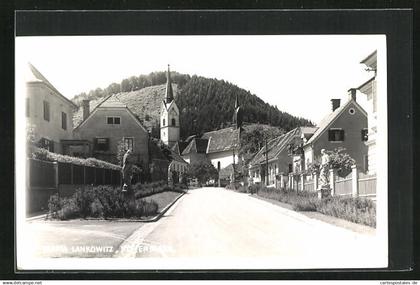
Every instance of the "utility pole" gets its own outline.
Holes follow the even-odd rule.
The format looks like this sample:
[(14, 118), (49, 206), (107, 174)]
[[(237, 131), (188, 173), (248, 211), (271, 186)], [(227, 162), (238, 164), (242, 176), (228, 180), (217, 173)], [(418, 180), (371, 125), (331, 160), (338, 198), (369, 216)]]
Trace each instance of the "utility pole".
[(269, 185), (269, 180), (268, 182), (269, 177), (268, 168), (268, 149), (267, 138), (265, 138), (265, 152), (266, 168), (266, 185)]
[(233, 155), (233, 162), (232, 166), (233, 170), (233, 182), (235, 182), (235, 150), (234, 148), (232, 149)]

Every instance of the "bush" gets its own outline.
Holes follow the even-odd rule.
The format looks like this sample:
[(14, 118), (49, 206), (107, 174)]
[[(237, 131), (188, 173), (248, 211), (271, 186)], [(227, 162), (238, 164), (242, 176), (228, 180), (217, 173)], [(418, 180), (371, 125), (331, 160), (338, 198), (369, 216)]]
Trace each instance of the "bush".
[(57, 218), (58, 217), (58, 213), (61, 208), (60, 200), (58, 194), (54, 194), (50, 196), (48, 203), (48, 207), (49, 211), (48, 215), (53, 218)]
[(133, 190), (135, 194), (136, 199), (142, 198), (156, 194), (169, 191), (181, 193), (186, 192), (183, 190), (187, 187), (184, 185), (178, 184), (173, 186), (169, 186), (166, 181), (156, 181), (158, 182), (154, 182), (147, 184), (142, 184), (138, 183), (134, 185), (133, 186)]
[(182, 188), (178, 186), (172, 188), (168, 186), (161, 181), (143, 185), (135, 184), (135, 200), (126, 199), (121, 191), (120, 187), (103, 186), (79, 188), (70, 198), (60, 198), (57, 193), (51, 196), (48, 204), (50, 217), (64, 220), (74, 218), (85, 218), (89, 217), (98, 218), (125, 218), (155, 215), (158, 211), (158, 205), (154, 200), (146, 201), (142, 200), (144, 197), (167, 191), (184, 192)]
[(348, 220), (355, 223), (364, 224), (372, 227), (376, 227), (376, 206), (373, 201), (369, 200), (369, 199), (357, 197), (358, 198), (346, 197), (331, 197), (326, 199), (320, 200), (317, 206), (317, 211), (327, 215), (329, 215)]
[(65, 220), (79, 217), (80, 215), (79, 209), (76, 202), (74, 198), (64, 198), (61, 202), (61, 208), (58, 213), (58, 218), (61, 220)]
[(98, 198), (94, 198), (96, 199), (90, 204), (90, 213), (92, 217), (97, 217), (95, 218), (103, 217), (103, 206), (99, 199)]

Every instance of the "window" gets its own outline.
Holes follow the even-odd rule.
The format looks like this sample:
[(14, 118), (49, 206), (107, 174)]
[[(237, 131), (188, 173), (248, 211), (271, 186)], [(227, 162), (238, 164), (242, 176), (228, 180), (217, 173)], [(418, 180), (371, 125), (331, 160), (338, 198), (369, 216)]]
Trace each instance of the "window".
[(217, 163), (217, 168), (219, 172), (221, 168), (221, 164), (219, 160)]
[(293, 172), (293, 164), (289, 163), (288, 166), (288, 172), (291, 173)]
[(50, 119), (50, 107), (49, 102), (45, 101), (43, 101), (43, 112), (44, 120), (49, 121)]
[(119, 125), (121, 120), (120, 117), (107, 117), (107, 124), (114, 124)]
[(350, 108), (348, 112), (349, 112), (350, 115), (354, 115), (355, 113), (355, 109), (354, 108)]
[(94, 147), (96, 151), (107, 151), (109, 148), (109, 139), (107, 138), (96, 138)]
[(344, 130), (342, 129), (330, 129), (328, 133), (329, 137), (329, 141), (344, 141)]
[(62, 113), (62, 129), (67, 130), (67, 114), (63, 112)]
[(163, 120), (163, 124), (161, 125), (165, 126), (166, 122), (164, 118)]
[(51, 152), (54, 152), (54, 142), (51, 140), (45, 138), (41, 138), (39, 142), (39, 146), (42, 148), (47, 150)]
[(127, 151), (129, 149), (132, 150), (134, 149), (134, 138), (130, 137), (131, 138), (124, 138), (124, 146)]
[(26, 117), (30, 117), (30, 99), (28, 98), (26, 98)]
[(361, 140), (364, 141), (368, 141), (368, 129), (364, 128), (366, 129), (362, 129), (361, 132)]
[(172, 126), (176, 126), (176, 122), (175, 118), (172, 118)]

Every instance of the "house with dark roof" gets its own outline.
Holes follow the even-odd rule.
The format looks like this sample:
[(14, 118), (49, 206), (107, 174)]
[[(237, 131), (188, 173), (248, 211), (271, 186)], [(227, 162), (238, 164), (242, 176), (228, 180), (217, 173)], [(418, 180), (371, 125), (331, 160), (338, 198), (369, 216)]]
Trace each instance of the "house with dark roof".
[(182, 155), (182, 153), (188, 145), (189, 144), (189, 140), (188, 142), (186, 141), (179, 141), (174, 144), (174, 146), (170, 149), (179, 155)]
[[(107, 97), (90, 112), (89, 105), (89, 101), (83, 101), (83, 120), (73, 131), (75, 141), (68, 141), (68, 155), (79, 155), (78, 151), (81, 151), (86, 156), (92, 156), (102, 160), (117, 163), (118, 145), (122, 144), (125, 149), (131, 149), (136, 163), (146, 168), (149, 167), (149, 134), (145, 128), (128, 107), (119, 100), (115, 93)], [(88, 142), (92, 147), (89, 149), (84, 148), (80, 149), (77, 142)]]
[(72, 120), (73, 114), (77, 107), (74, 103), (61, 94), (32, 64), (28, 63), (24, 77), (26, 82), (26, 116), (27, 122), (32, 128), (36, 143), (41, 147), (45, 148), (52, 152), (63, 153), (62, 140), (72, 139), (73, 122)]
[(276, 181), (276, 175), (281, 174), (287, 175), (288, 173), (293, 172), (293, 150), (298, 146), (302, 145), (303, 140), (312, 136), (317, 129), (313, 127), (298, 127), (280, 136), (270, 140), (258, 151), (249, 163), (249, 180), (255, 183), (263, 183), (267, 185), (275, 185)]
[(356, 89), (350, 89), (348, 92), (348, 101), (344, 104), (340, 106), (340, 99), (332, 99), (332, 112), (322, 119), (313, 135), (303, 143), (303, 161), (296, 159), (295, 163), (299, 163), (300, 169), (307, 169), (308, 165), (321, 155), (321, 149), (332, 150), (340, 148), (344, 148), (346, 153), (350, 155), (356, 162), (358, 169), (365, 171), (367, 167), (366, 163), (367, 159), (367, 147), (365, 142), (367, 141), (367, 113), (356, 101)]
[[(182, 152), (182, 157), (189, 163), (193, 163), (197, 161), (206, 159), (210, 161), (216, 169), (218, 169), (219, 173), (233, 173), (234, 165), (238, 164), (239, 160), (240, 137), (241, 133), (244, 129), (242, 125), (242, 110), (237, 96), (236, 95), (235, 104), (235, 108), (232, 121), (232, 127), (229, 127), (213, 131), (206, 132), (199, 138), (192, 136), (187, 139), (188, 144)], [(178, 147), (182, 145), (178, 143)]]
[(206, 139), (197, 138), (193, 138), (188, 145), (183, 151), (182, 154), (182, 158), (189, 164), (193, 164), (202, 161), (207, 160), (206, 151), (208, 143), (208, 140)]
[(240, 144), (240, 137), (241, 129), (234, 127), (226, 128), (214, 131), (204, 133), (201, 138), (208, 140), (206, 152), (207, 157), (215, 167), (217, 169), (222, 169), (233, 163), (238, 163), (238, 155)]
[(169, 165), (169, 168), (171, 173), (175, 173), (176, 178), (173, 182), (177, 183), (180, 182), (180, 178), (187, 170), (188, 164), (179, 154), (172, 150), (171, 151), (171, 155), (172, 159)]

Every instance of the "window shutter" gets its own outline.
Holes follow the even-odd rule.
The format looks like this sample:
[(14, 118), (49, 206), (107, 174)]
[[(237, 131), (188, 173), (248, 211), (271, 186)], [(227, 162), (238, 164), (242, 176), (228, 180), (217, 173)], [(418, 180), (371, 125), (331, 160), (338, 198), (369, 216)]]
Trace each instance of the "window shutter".
[(105, 141), (104, 150), (107, 151), (109, 150), (109, 138), (106, 138)]
[(344, 130), (341, 130), (339, 131), (340, 135), (340, 140), (343, 141), (345, 140), (345, 134)]

